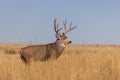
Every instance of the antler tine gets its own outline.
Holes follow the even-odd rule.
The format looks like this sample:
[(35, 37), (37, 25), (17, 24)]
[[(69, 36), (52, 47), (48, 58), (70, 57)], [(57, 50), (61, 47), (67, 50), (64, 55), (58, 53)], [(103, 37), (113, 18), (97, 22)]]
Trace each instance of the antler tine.
[(72, 27), (72, 21), (70, 24), (70, 30)]
[(57, 34), (61, 29), (62, 31), (62, 28), (58, 29), (59, 24), (57, 23), (57, 19), (54, 19), (54, 29)]
[(58, 21), (55, 19), (54, 20), (54, 29), (56, 33), (57, 28), (56, 30), (57, 27), (56, 23), (57, 24), (56, 22)]
[(72, 27), (72, 23), (71, 21), (69, 31), (74, 29), (78, 26)]
[(73, 26), (75, 27), (70, 28), (70, 31), (76, 28), (78, 26)]
[(66, 24), (66, 19), (65, 22), (62, 24), (64, 24), (65, 34), (72, 30), (76, 28), (78, 26), (72, 27), (72, 21), (70, 24), (69, 29), (67, 29)]
[(67, 33), (67, 27), (66, 26), (67, 20), (65, 18), (65, 23), (63, 20), (64, 30), (65, 28), (65, 33)]

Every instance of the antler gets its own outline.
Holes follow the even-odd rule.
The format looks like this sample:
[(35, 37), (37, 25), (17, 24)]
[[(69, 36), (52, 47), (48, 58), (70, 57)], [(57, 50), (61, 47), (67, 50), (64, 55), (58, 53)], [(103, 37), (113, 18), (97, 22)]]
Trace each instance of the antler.
[(64, 28), (65, 30), (65, 34), (72, 30), (76, 28), (78, 26), (72, 27), (72, 23), (71, 21), (70, 26), (68, 30), (66, 26), (67, 20), (64, 21), (66, 22), (63, 21)]
[(59, 33), (60, 29), (61, 30), (63, 29), (61, 28), (58, 29), (58, 25), (59, 26), (57, 22), (57, 19), (54, 19), (54, 29), (56, 33)]

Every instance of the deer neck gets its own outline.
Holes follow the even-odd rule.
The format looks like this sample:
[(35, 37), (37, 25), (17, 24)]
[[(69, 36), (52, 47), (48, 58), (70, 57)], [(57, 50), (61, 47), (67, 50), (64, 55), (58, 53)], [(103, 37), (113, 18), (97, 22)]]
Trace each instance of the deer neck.
[(59, 41), (61, 40), (56, 40), (55, 44), (56, 46), (57, 51), (58, 53), (62, 53), (64, 50), (66, 46)]

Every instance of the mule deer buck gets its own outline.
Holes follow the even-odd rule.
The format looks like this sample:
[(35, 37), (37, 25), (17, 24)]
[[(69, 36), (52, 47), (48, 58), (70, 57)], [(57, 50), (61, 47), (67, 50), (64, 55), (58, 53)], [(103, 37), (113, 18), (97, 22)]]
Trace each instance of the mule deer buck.
[(33, 45), (22, 48), (20, 52), (21, 58), (25, 63), (30, 63), (31, 60), (35, 61), (36, 60), (45, 61), (52, 58), (57, 59), (61, 54), (64, 50), (66, 46), (67, 45), (71, 43), (70, 39), (69, 41), (68, 38), (66, 37), (66, 33), (67, 33), (72, 30), (76, 28), (78, 26), (72, 27), (72, 22), (70, 25), (69, 29), (67, 29), (66, 24), (67, 21), (65, 21), (67, 20), (63, 21), (63, 24), (65, 32), (61, 34), (60, 31), (61, 29), (62, 31), (62, 28), (58, 28), (59, 25), (58, 24), (56, 18), (54, 21), (54, 29), (56, 33), (56, 41), (53, 43), (48, 44), (44, 45)]

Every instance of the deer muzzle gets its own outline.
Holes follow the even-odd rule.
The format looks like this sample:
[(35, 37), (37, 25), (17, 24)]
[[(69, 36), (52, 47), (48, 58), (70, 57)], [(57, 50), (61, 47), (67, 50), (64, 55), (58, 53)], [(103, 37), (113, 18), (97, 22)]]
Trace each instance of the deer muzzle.
[(70, 44), (73, 42), (71, 41), (67, 42)]

